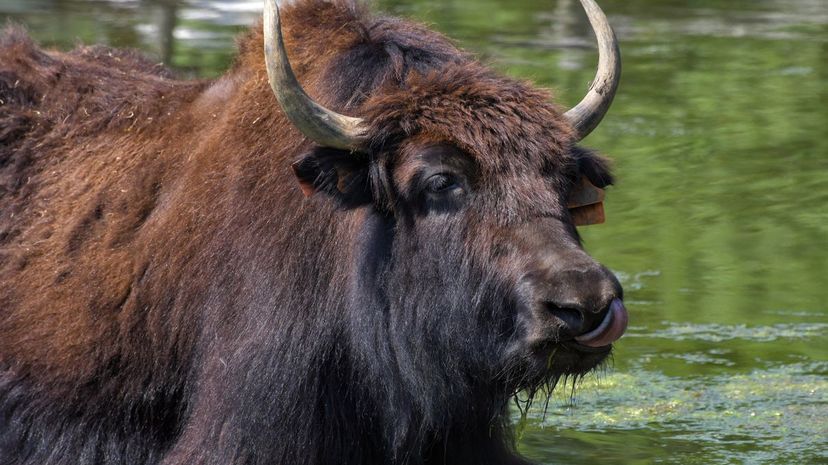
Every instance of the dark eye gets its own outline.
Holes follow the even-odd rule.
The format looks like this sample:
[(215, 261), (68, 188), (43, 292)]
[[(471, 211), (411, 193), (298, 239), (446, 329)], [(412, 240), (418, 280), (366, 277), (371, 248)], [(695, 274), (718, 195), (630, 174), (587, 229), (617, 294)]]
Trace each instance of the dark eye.
[(460, 189), (461, 187), (459, 183), (454, 176), (447, 174), (439, 174), (429, 177), (426, 181), (426, 189), (429, 193), (436, 194), (445, 193), (456, 189)]

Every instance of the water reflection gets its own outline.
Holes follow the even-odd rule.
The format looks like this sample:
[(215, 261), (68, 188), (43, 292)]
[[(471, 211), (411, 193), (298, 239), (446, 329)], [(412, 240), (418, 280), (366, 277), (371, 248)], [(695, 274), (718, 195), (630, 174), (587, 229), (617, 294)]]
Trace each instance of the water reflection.
[[(613, 369), (589, 379), (574, 392), (564, 389), (547, 410), (534, 409), (520, 449), (537, 461), (574, 464), (609, 463), (825, 463), (828, 438), (824, 418), (828, 417), (828, 285), (828, 139), (824, 138), (828, 120), (828, 4), (823, 0), (600, 0), (622, 40), (625, 70), (616, 102), (603, 124), (586, 142), (615, 157), (619, 183), (607, 196), (608, 224), (582, 230), (589, 251), (615, 271), (624, 285), (631, 318), (630, 334), (618, 343)], [(27, 24), (38, 41), (67, 49), (78, 41), (141, 48), (186, 75), (215, 76), (227, 68), (234, 52), (233, 37), (260, 17), (261, 1), (201, 0), (180, 1), (0, 0), (0, 15)], [(563, 103), (579, 100), (593, 75), (596, 58), (591, 33), (577, 0), (377, 0), (377, 9), (420, 19), (443, 31), (502, 71), (553, 88)]]
[(67, 48), (79, 41), (83, 43), (104, 43), (119, 47), (141, 48), (161, 61), (189, 75), (215, 76), (227, 67), (233, 55), (233, 40), (237, 33), (258, 19), (261, 13), (261, 2), (197, 0), (186, 1), (174, 0), (121, 0), (117, 1), (55, 0), (30, 0), (22, 1), (0, 0), (0, 14), (25, 24), (43, 44)]

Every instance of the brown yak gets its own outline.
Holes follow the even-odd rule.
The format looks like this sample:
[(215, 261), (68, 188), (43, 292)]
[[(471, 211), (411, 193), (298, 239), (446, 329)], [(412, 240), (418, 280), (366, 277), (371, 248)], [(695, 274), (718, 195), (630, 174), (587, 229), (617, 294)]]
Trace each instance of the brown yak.
[(264, 21), (241, 39), (235, 66), (215, 81), (183, 81), (134, 52), (86, 46), (67, 53), (41, 50), (17, 27), (0, 35), (0, 465), (115, 464), (518, 464), (508, 422), (508, 400), (520, 389), (533, 393), (565, 376), (580, 376), (603, 362), (624, 330), (627, 317), (618, 280), (582, 250), (574, 224), (601, 198), (580, 202), (588, 186), (595, 195), (611, 180), (604, 160), (575, 144), (599, 123), (615, 93), (620, 67), (614, 35), (594, 0), (582, 0), (600, 41), (600, 64), (594, 87), (579, 105), (566, 113), (550, 103), (547, 93), (487, 69), (440, 35), (416, 23), (371, 15), (353, 0), (301, 0), (282, 7), (283, 26), (275, 0), (267, 0)]

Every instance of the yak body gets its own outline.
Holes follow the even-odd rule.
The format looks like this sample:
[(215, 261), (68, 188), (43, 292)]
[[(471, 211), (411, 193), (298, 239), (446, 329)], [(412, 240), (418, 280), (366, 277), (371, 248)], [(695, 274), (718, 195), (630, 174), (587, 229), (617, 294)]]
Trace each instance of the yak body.
[[(496, 310), (511, 307), (510, 270), (496, 269), (486, 254), (499, 246), (492, 230), (476, 231), (473, 212), (447, 226), (447, 218), (406, 207), (388, 170), (414, 148), (445, 140), (474, 158), (481, 180), (495, 175), (514, 183), (508, 192), (494, 185), (475, 208), (492, 211), (504, 226), (530, 215), (555, 215), (561, 208), (566, 173), (575, 165), (572, 131), (544, 93), (490, 72), (427, 28), (399, 20), (371, 17), (351, 3), (308, 0), (284, 9), (285, 34), (294, 68), (307, 91), (326, 106), (363, 115), (371, 125), (370, 188), (303, 197), (290, 166), (310, 152), (323, 164), (326, 151), (305, 140), (280, 111), (267, 84), (260, 26), (241, 39), (234, 68), (216, 81), (185, 82), (135, 53), (86, 46), (66, 53), (39, 50), (20, 29), (10, 28), (0, 38), (0, 465), (114, 464), (447, 464), (524, 463), (511, 452), (506, 404), (513, 392), (567, 373), (586, 371), (604, 357), (597, 355), (577, 367), (542, 374), (503, 348), (520, 334), (521, 321)], [(572, 227), (556, 226), (557, 234), (577, 242)]]

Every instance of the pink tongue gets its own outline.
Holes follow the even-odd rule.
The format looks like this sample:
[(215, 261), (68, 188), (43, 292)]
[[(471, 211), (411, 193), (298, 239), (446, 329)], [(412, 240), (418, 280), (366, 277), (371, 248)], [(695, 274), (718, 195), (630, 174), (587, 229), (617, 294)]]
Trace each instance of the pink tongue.
[(611, 302), (609, 310), (604, 319), (597, 328), (589, 332), (576, 337), (575, 340), (580, 344), (591, 347), (601, 347), (609, 345), (619, 339), (624, 333), (628, 323), (628, 314), (626, 309), (620, 299), (615, 299)]

